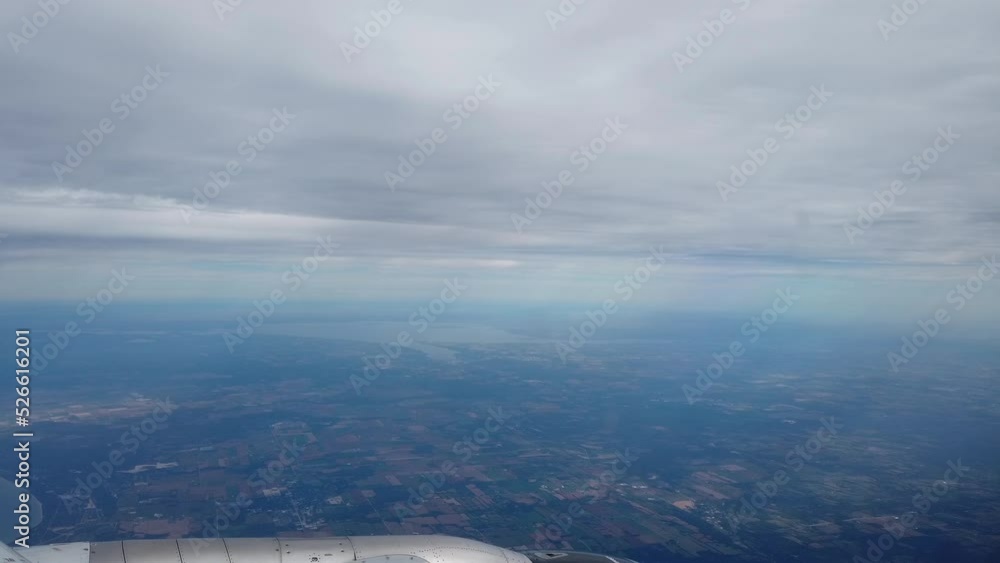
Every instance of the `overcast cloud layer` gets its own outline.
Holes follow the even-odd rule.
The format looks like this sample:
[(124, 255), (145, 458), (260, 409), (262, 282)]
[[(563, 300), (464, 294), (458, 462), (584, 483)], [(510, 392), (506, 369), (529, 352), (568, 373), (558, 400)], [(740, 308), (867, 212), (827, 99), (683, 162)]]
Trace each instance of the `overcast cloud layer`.
[[(810, 295), (817, 312), (916, 312), (937, 306), (954, 283), (975, 274), (982, 257), (996, 253), (1000, 220), (997, 157), (1000, 152), (1000, 4), (990, 0), (927, 0), (905, 18), (886, 0), (585, 1), (563, 20), (556, 0), (461, 1), (401, 0), (401, 8), (367, 45), (355, 36), (390, 2), (244, 2), (230, 11), (219, 10), (225, 0), (70, 1), (32, 35), (22, 19), (42, 10), (37, 2), (16, 0), (0, 7), (3, 133), (0, 145), (0, 276), (4, 298), (79, 300), (102, 287), (115, 267), (137, 275), (130, 299), (257, 298), (280, 286), (280, 274), (312, 252), (317, 237), (328, 237), (340, 247), (302, 289), (303, 299), (427, 299), (451, 276), (469, 280), (471, 299), (600, 301), (656, 247), (669, 256), (668, 264), (642, 291), (642, 299), (670, 306), (736, 307), (766, 305), (774, 289), (791, 285)], [(390, 190), (385, 176), (438, 127), (448, 136), (410, 177)], [(778, 147), (742, 187), (721, 197), (719, 185), (771, 136)], [(530, 225), (513, 218), (565, 169), (574, 179)], [(625, 129), (584, 172), (572, 154), (617, 119)], [(845, 230), (896, 179), (907, 188), (871, 226)], [(115, 127), (77, 167), (54, 167), (104, 119)], [(915, 180), (902, 166), (950, 129), (947, 150)], [(215, 199), (197, 201), (196, 193), (232, 160), (242, 169)], [(284, 128), (250, 163), (240, 146), (248, 137), (277, 122)], [(789, 137), (779, 121), (811, 101), (815, 109)], [(458, 128), (450, 109), (478, 91), (483, 99)], [(997, 313), (998, 289), (988, 283), (975, 309), (985, 315)], [(144, 100), (129, 108), (117, 99), (145, 81)], [(705, 21), (726, 15), (720, 34), (708, 41)], [(286, 124), (272, 120), (276, 109), (295, 116)]]

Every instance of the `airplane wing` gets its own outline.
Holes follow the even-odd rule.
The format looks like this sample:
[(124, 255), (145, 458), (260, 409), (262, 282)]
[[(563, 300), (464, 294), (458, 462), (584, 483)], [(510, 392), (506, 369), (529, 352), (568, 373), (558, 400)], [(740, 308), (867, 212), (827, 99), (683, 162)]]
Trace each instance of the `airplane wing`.
[(83, 542), (32, 547), (15, 551), (6, 547), (4, 563), (112, 563), (356, 563), (361, 562), (404, 563), (531, 563), (527, 557), (512, 551), (469, 539), (435, 535), (413, 536), (362, 536), (313, 539), (301, 538), (267, 538), (148, 540), (131, 540), (112, 542)]
[(0, 563), (547, 563), (637, 563), (632, 560), (604, 555), (563, 551), (535, 551), (520, 553), (474, 540), (440, 535), (400, 535), (396, 536), (352, 536), (321, 538), (250, 538), (216, 539), (193, 538), (174, 540), (133, 540), (106, 542), (82, 542), (41, 546), (15, 550), (1, 544)]

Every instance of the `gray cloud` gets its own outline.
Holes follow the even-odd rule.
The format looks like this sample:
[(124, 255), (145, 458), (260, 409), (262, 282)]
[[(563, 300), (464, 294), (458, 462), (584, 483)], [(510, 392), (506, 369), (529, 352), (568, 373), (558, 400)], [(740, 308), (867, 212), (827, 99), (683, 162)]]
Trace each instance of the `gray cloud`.
[[(381, 5), (365, 2), (244, 3), (220, 21), (208, 1), (71, 2), (27, 43), (2, 51), (4, 134), (0, 138), (0, 226), (10, 236), (0, 244), (0, 277), (8, 281), (3, 298), (75, 298), (112, 266), (128, 263), (151, 279), (137, 297), (256, 296), (266, 291), (274, 272), (307, 252), (316, 236), (332, 235), (343, 254), (317, 281), (316, 298), (329, 294), (409, 298), (455, 272), (481, 281), (482, 297), (502, 299), (592, 299), (655, 244), (676, 257), (650, 298), (667, 304), (711, 276), (725, 276), (740, 292), (765, 294), (788, 278), (822, 279), (846, 296), (866, 279), (897, 280), (909, 289), (881, 290), (891, 300), (921, 294), (926, 280), (951, 280), (996, 247), (999, 206), (996, 169), (1000, 54), (996, 32), (1000, 6), (984, 0), (930, 1), (885, 42), (877, 24), (892, 13), (892, 2), (755, 0), (744, 13), (730, 0), (693, 4), (589, 0), (553, 32), (544, 14), (558, 2), (471, 3), (441, 0), (403, 1), (404, 10), (348, 65), (340, 49)], [(962, 138), (852, 246), (842, 227), (901, 175), (901, 164), (933, 142), (938, 128), (952, 125)], [(737, 165), (821, 84), (836, 93), (739, 192), (723, 203), (715, 186)], [(620, 116), (630, 128), (521, 234), (510, 218), (571, 163), (572, 152), (599, 134), (606, 119)], [(246, 164), (243, 172), (189, 224), (179, 209), (231, 158)], [(438, 126), (450, 137), (393, 193), (383, 175)], [(117, 127), (78, 168), (58, 181), (50, 165), (106, 117)], [(682, 73), (672, 57), (726, 7), (738, 18)], [(248, 164), (237, 147), (267, 123), (274, 108), (286, 108), (298, 117)], [(456, 131), (442, 116), (490, 74), (502, 85)], [(140, 84), (148, 66), (159, 66), (170, 75), (121, 121), (111, 108), (114, 99)], [(0, 30), (17, 33), (38, 4), (22, 0), (3, 4)], [(228, 285), (234, 263), (240, 264), (239, 288)]]

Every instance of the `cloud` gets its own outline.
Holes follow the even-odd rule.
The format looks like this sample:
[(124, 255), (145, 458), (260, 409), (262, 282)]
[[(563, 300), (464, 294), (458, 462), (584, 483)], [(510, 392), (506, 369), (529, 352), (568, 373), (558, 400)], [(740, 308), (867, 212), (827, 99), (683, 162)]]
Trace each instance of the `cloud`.
[[(1000, 7), (985, 0), (930, 1), (886, 42), (877, 24), (892, 13), (892, 2), (853, 0), (678, 3), (588, 1), (553, 31), (544, 14), (559, 3), (523, 0), (473, 5), (452, 0), (403, 1), (404, 9), (348, 64), (339, 47), (372, 19), (373, 3), (308, 1), (289, 5), (244, 3), (220, 20), (209, 1), (148, 1), (140, 14), (122, 0), (69, 4), (27, 43), (3, 52), (5, 135), (0, 136), (0, 222), (9, 236), (0, 247), (0, 277), (11, 280), (2, 297), (76, 299), (99, 274), (52, 278), (57, 273), (129, 264), (151, 276), (144, 298), (254, 296), (268, 288), (268, 276), (308, 250), (316, 236), (334, 236), (343, 255), (322, 283), (369, 284), (379, 297), (413, 298), (455, 272), (480, 280), (490, 299), (591, 299), (656, 244), (675, 257), (672, 276), (649, 299), (675, 305), (697, 292), (709, 304), (706, 276), (720, 272), (749, 295), (766, 295), (788, 278), (826, 279), (844, 290), (870, 279), (898, 280), (918, 294), (927, 280), (951, 280), (992, 250), (998, 234), (997, 147), (1000, 41), (992, 28)], [(963, 137), (853, 246), (842, 227), (901, 175), (901, 166), (951, 124)], [(720, 201), (716, 185), (809, 96), (810, 88), (824, 85), (836, 93), (735, 196)], [(509, 219), (565, 168), (577, 178), (525, 232), (518, 234)], [(439, 126), (449, 136), (403, 185), (390, 192), (383, 176)], [(572, 155), (615, 116), (629, 124), (629, 130), (583, 172), (577, 169)], [(186, 223), (178, 212), (231, 160), (244, 168), (201, 215)], [(672, 57), (727, 7), (737, 18), (681, 73)], [(60, 182), (51, 167), (105, 118), (115, 129)], [(443, 116), (491, 73), (503, 85), (454, 131)], [(285, 108), (298, 116), (249, 162), (240, 145), (266, 127), (275, 108)], [(122, 119), (113, 103), (141, 85), (147, 67), (159, 65), (169, 75)], [(24, 2), (3, 5), (0, 29), (17, 34), (38, 6)], [(234, 262), (243, 270), (239, 289), (219, 281), (231, 278)]]

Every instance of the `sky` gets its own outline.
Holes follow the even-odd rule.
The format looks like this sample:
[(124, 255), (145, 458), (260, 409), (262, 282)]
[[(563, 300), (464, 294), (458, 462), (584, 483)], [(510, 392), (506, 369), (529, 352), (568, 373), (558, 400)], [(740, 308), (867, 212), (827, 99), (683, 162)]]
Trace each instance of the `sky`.
[(981, 277), (983, 260), (997, 253), (999, 213), (1000, 4), (987, 0), (710, 0), (706, 2), (525, 0), (478, 2), (443, 0), (257, 2), (230, 0), (57, 2), (42, 16), (44, 2), (11, 0), (0, 7), (3, 134), (0, 138), (0, 301), (79, 301), (95, 294), (123, 270), (133, 278), (123, 297), (134, 301), (253, 300), (292, 286), (282, 275), (304, 265), (317, 267), (293, 291), (304, 301), (428, 300), (439, 294), (447, 278), (469, 286), (463, 299), (485, 302), (598, 304), (617, 295), (613, 287), (652, 259), (658, 267), (634, 292), (642, 307), (750, 311), (769, 306), (777, 289), (791, 288), (803, 295), (801, 309), (816, 317), (913, 319), (944, 305), (955, 284), (983, 278), (968, 317), (987, 323), (1000, 311), (1000, 283)]

